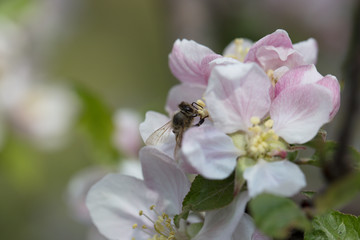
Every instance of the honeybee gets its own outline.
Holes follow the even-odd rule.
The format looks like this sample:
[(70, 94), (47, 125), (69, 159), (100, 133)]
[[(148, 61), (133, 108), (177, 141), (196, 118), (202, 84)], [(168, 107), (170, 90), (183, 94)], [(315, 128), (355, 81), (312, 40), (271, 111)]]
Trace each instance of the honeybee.
[[(170, 121), (158, 129), (153, 133), (149, 137), (146, 141), (146, 145), (157, 145), (161, 143), (165, 142), (169, 135), (170, 129), (175, 135), (176, 145), (174, 155), (176, 155), (177, 149), (181, 147), (182, 140), (184, 132), (188, 129), (193, 126), (199, 126), (203, 124), (205, 120), (209, 115), (206, 109), (204, 109), (205, 103), (201, 100), (196, 101), (191, 104), (183, 101), (178, 106), (179, 110), (173, 117)], [(193, 125), (194, 119), (196, 116), (201, 118), (197, 124)]]

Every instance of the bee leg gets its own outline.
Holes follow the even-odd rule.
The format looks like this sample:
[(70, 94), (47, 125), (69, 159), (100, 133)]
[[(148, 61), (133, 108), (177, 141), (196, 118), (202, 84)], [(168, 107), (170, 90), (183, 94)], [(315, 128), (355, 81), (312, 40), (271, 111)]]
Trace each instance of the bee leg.
[(203, 107), (197, 103), (196, 102), (192, 102), (191, 106), (192, 104), (192, 108), (193, 106), (196, 110), (203, 109)]
[(206, 118), (200, 118), (199, 122), (193, 126), (197, 126), (198, 127), (204, 123), (205, 119)]

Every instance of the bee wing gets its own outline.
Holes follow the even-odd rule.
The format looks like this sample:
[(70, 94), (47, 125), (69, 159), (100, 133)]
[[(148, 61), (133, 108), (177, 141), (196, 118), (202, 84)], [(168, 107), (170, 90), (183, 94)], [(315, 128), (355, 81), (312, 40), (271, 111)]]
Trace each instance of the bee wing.
[(171, 134), (172, 132), (172, 122), (170, 121), (158, 129), (149, 136), (145, 142), (146, 145), (158, 145), (166, 142)]

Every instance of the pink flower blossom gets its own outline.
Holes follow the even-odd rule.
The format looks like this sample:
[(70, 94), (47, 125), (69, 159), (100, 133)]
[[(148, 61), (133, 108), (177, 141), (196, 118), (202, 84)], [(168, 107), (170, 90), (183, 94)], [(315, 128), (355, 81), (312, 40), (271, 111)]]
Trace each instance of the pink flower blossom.
[[(173, 160), (155, 148), (151, 147), (144, 147), (140, 152), (140, 158), (143, 169), (144, 180), (120, 174), (111, 174), (106, 176), (90, 189), (87, 199), (87, 205), (89, 209), (91, 217), (101, 233), (106, 237), (110, 239), (129, 239), (133, 238), (141, 240), (149, 239), (157, 234), (160, 235), (158, 225), (156, 232), (153, 224), (162, 224), (158, 217), (169, 219), (173, 233), (175, 234), (176, 239), (183, 240), (189, 239), (185, 232), (186, 224), (179, 224), (183, 227), (176, 228), (173, 223), (173, 217), (181, 212), (182, 202), (190, 188), (190, 184), (185, 174), (174, 164)], [(245, 206), (249, 199), (247, 192), (243, 192), (237, 196), (231, 204), (224, 208), (207, 212), (205, 216), (204, 225), (198, 234), (192, 239), (199, 240), (209, 239), (209, 236), (218, 236), (214, 239), (236, 240), (249, 239), (254, 232), (250, 229), (246, 234), (238, 235), (233, 235), (236, 229), (240, 227), (244, 228), (250, 224), (247, 219), (243, 220), (242, 217), (244, 212)], [(168, 226), (163, 225), (164, 229), (160, 231), (164, 236), (170, 233), (166, 230)], [(142, 228), (146, 225), (146, 229)], [(154, 220), (152, 223), (150, 219)]]
[[(269, 78), (256, 63), (240, 63), (221, 66), (215, 66), (209, 79), (209, 83), (204, 96), (213, 126), (209, 126), (189, 129), (184, 135), (182, 147), (182, 154), (187, 165), (194, 171), (208, 178), (219, 179), (224, 178), (231, 174), (237, 162), (250, 158), (257, 164), (246, 168), (244, 176), (248, 183), (249, 193), (252, 197), (263, 192), (267, 192), (287, 196), (291, 196), (305, 186), (305, 178), (300, 169), (294, 164), (276, 155), (287, 150), (287, 143), (295, 143), (302, 144), (312, 139), (316, 134), (321, 126), (331, 120), (336, 113), (339, 105), (339, 90), (336, 78), (332, 76), (323, 77), (318, 73), (313, 65), (297, 67), (289, 71), (279, 79), (275, 86), (275, 92), (273, 100), (270, 95), (272, 87)], [(261, 179), (261, 183), (257, 182)]]

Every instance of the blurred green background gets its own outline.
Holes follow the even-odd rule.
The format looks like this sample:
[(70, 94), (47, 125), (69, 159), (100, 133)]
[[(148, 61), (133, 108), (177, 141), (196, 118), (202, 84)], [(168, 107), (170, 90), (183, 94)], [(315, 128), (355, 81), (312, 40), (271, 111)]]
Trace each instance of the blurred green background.
[[(28, 51), (37, 62), (36, 66), (46, 72), (49, 81), (66, 84), (80, 95), (82, 108), (79, 123), (74, 124), (68, 134), (66, 144), (52, 151), (41, 150), (14, 128), (7, 127), (4, 143), (0, 153), (0, 239), (24, 240), (57, 239), (87, 239), (87, 227), (74, 219), (67, 204), (66, 193), (69, 181), (74, 174), (85, 167), (101, 164), (114, 166), (125, 154), (116, 152), (111, 142), (111, 136), (114, 130), (112, 123), (112, 115), (117, 109), (128, 108), (136, 110), (144, 117), (145, 112), (149, 110), (164, 112), (164, 106), (168, 90), (178, 81), (170, 74), (167, 61), (174, 41), (178, 38), (192, 39), (220, 53), (231, 40), (237, 37), (244, 37), (255, 41), (279, 28), (286, 29), (294, 43), (313, 37), (318, 41), (319, 49), (318, 71), (324, 75), (330, 73), (342, 79), (342, 64), (345, 57), (351, 33), (352, 10), (356, 1), (346, 0), (342, 1), (332, 0), (311, 1), (307, 0), (288, 1), (282, 0), (247, 1), (235, 0), (223, 1), (211, 0), (207, 1), (135, 0), (129, 1), (107, 0), (37, 0), (2, 0), (0, 4), (0, 15), (27, 26), (26, 30), (32, 34), (33, 47)], [(334, 137), (342, 116), (340, 111), (329, 134)], [(317, 188), (322, 183), (316, 182), (313, 188)], [(310, 176), (315, 170), (308, 169)], [(322, 181), (317, 174), (314, 179)]]

